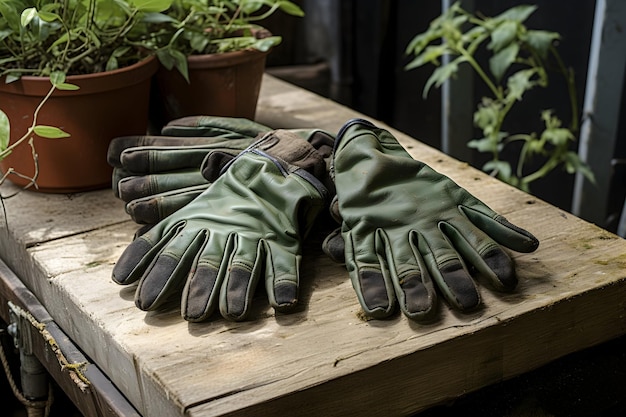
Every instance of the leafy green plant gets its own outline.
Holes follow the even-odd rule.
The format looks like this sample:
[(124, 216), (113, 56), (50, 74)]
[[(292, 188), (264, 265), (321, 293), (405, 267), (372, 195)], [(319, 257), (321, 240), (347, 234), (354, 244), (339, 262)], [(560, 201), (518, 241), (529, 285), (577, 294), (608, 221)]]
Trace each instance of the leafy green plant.
[[(2, 160), (11, 154), (12, 150), (26, 143), (30, 146), (32, 153), (35, 168), (33, 177), (28, 177), (21, 173), (17, 172), (12, 168), (7, 169), (0, 178), (0, 186), (11, 175), (16, 175), (29, 180), (29, 184), (25, 188), (32, 186), (37, 186), (36, 182), (38, 174), (38, 161), (37, 154), (34, 143), (35, 138), (38, 137), (49, 139), (57, 139), (69, 137), (70, 133), (64, 131), (58, 127), (46, 125), (42, 125), (38, 123), (38, 115), (55, 90), (77, 90), (79, 86), (65, 82), (66, 77), (63, 72), (58, 71), (51, 74), (49, 78), (51, 83), (50, 89), (37, 106), (32, 117), (32, 124), (23, 135), (12, 143), (10, 143), (10, 137), (11, 129), (10, 122), (6, 114), (0, 109), (0, 160)], [(9, 198), (6, 196), (0, 196), (3, 198)]]
[(280, 36), (273, 36), (258, 23), (280, 10), (290, 15), (302, 17), (304, 13), (300, 7), (290, 1), (282, 0), (174, 0), (170, 8), (162, 13), (153, 13), (146, 17), (152, 24), (152, 44), (161, 63), (168, 69), (176, 68), (188, 79), (187, 57), (196, 54), (220, 53), (250, 49), (266, 51), (282, 42)]
[(56, 71), (61, 71), (68, 75), (95, 73), (115, 69), (136, 63), (150, 54), (150, 33), (149, 24), (145, 19), (146, 14), (163, 11), (171, 5), (172, 0), (0, 0), (0, 77), (6, 76), (5, 82), (11, 82), (23, 75), (47, 76)]
[[(491, 159), (481, 168), (504, 181), (527, 191), (532, 182), (545, 176), (558, 166), (562, 166), (570, 173), (580, 172), (593, 182), (593, 173), (570, 148), (576, 137), (578, 129), (578, 111), (573, 71), (565, 66), (554, 44), (561, 36), (556, 32), (528, 29), (523, 23), (538, 7), (530, 5), (516, 6), (494, 17), (479, 16), (468, 12), (457, 2), (441, 15), (432, 21), (426, 31), (414, 37), (405, 50), (408, 55), (413, 55), (413, 59), (406, 66), (407, 71), (430, 63), (437, 66), (425, 84), (423, 93), (425, 97), (433, 86), (438, 87), (457, 74), (461, 65), (469, 65), (488, 88), (492, 96), (482, 98), (474, 115), (474, 125), (482, 130), (483, 137), (469, 141), (468, 146), (491, 155)], [(522, 100), (525, 93), (536, 87), (547, 88), (549, 84), (549, 73), (553, 68), (562, 75), (567, 83), (571, 107), (571, 121), (568, 127), (563, 127), (560, 119), (550, 110), (541, 111), (544, 129), (541, 133), (523, 133), (511, 134), (504, 130), (505, 122), (516, 104)], [(515, 169), (500, 156), (506, 146), (515, 142), (522, 142)], [(542, 157), (541, 167), (532, 172), (525, 172), (529, 164), (534, 157)], [(486, 51), (488, 56), (488, 71), (477, 58), (479, 51)], [(445, 55), (450, 57), (449, 62), (441, 66), (440, 59)]]

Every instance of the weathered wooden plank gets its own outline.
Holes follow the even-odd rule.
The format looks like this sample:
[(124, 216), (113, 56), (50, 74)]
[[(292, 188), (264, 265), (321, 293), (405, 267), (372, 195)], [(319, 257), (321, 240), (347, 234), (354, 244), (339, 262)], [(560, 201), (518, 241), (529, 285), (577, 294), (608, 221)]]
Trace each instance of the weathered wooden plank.
[[(110, 281), (111, 268), (136, 230), (110, 192), (88, 193), (78, 201), (59, 196), (28, 195), (9, 202), (10, 213), (10, 234), (1, 229), (2, 255), (18, 255), (25, 277), (57, 323), (110, 378), (144, 416), (271, 415), (296, 409), (303, 415), (360, 415), (381, 411), (388, 415), (411, 413), (457, 395), (527, 371), (563, 355), (626, 333), (624, 319), (626, 296), (626, 241), (493, 179), (402, 134), (393, 131), (414, 156), (446, 174), (516, 224), (531, 230), (542, 242), (535, 254), (512, 254), (518, 266), (520, 283), (516, 292), (501, 295), (481, 285), (484, 308), (470, 314), (457, 314), (441, 304), (439, 320), (428, 325), (415, 324), (399, 314), (385, 321), (362, 321), (357, 300), (345, 270), (324, 257), (319, 246), (329, 225), (320, 225), (305, 247), (300, 310), (290, 315), (275, 314), (261, 293), (255, 298), (254, 321), (234, 323), (217, 318), (204, 324), (184, 322), (175, 303), (168, 311), (145, 313), (134, 308), (133, 287), (121, 287)], [(334, 131), (358, 113), (269, 77), (265, 78), (258, 115), (259, 121), (277, 127), (319, 127)], [(42, 216), (33, 205), (44, 205), (55, 217)]]
[[(11, 323), (22, 313), (30, 315), (30, 319), (24, 315), (17, 319), (18, 327), (17, 331), (20, 342), (25, 344), (21, 348), (26, 349), (28, 353), (34, 354), (65, 393), (82, 413), (89, 416), (126, 417), (140, 416), (94, 363), (89, 361), (76, 347), (54, 321), (52, 317), (35, 296), (8, 267), (4, 262), (0, 261), (0, 315), (7, 323)], [(68, 365), (80, 364), (78, 371), (86, 377), (90, 383), (86, 385)], [(10, 315), (11, 310), (15, 315)]]

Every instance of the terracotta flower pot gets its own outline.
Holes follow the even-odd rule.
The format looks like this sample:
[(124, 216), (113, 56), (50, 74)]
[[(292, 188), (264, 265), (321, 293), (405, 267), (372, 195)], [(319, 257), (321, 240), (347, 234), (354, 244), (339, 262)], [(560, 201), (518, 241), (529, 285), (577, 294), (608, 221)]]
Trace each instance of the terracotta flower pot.
[[(56, 91), (39, 113), (38, 124), (56, 126), (71, 134), (68, 138), (56, 139), (36, 138), (34, 142), (39, 161), (39, 175), (36, 181), (39, 191), (57, 193), (75, 192), (110, 187), (112, 170), (106, 159), (109, 142), (117, 136), (147, 133), (149, 98), (151, 78), (159, 67), (156, 57), (150, 57), (142, 62), (113, 71), (86, 75), (68, 76), (66, 82), (78, 85), (81, 89), (74, 91)], [(22, 136), (31, 124), (34, 111), (51, 86), (47, 78), (23, 76), (19, 81), (7, 84), (0, 78), (0, 105), (11, 123), (11, 143)], [(32, 176), (35, 170), (30, 147), (26, 144), (19, 146), (6, 158), (0, 162), (0, 168), (4, 172), (11, 167), (21, 174)], [(8, 178), (17, 185), (26, 186), (30, 181), (11, 174)]]
[(254, 118), (268, 51), (248, 50), (216, 54), (196, 55), (188, 57), (189, 77), (189, 84), (180, 73), (175, 69), (169, 71), (162, 66), (155, 76), (153, 94), (155, 98), (152, 103), (151, 120), (157, 130), (166, 123), (176, 118), (187, 116), (202, 115)]

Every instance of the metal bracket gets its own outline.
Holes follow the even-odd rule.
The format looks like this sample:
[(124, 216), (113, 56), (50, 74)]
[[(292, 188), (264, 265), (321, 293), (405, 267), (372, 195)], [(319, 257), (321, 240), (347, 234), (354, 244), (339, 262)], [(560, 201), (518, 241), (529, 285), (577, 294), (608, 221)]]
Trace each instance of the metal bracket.
[[(23, 395), (28, 401), (36, 401), (48, 398), (49, 388), (49, 380), (47, 372), (45, 368), (37, 358), (34, 353), (32, 335), (29, 328), (32, 324), (23, 310), (9, 301), (8, 302), (10, 323), (7, 328), (8, 333), (13, 337), (15, 347), (19, 350), (20, 356), (20, 372)], [(36, 408), (43, 408), (38, 405)]]

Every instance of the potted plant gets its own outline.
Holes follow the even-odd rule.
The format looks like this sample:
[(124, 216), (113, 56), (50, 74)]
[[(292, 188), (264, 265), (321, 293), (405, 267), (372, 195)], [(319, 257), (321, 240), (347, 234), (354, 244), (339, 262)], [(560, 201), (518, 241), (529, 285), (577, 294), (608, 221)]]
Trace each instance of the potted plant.
[(170, 8), (162, 13), (154, 13), (150, 18), (153, 23), (152, 32), (155, 51), (162, 65), (155, 78), (156, 99), (152, 101), (156, 105), (152, 110), (156, 128), (177, 117), (202, 114), (236, 117), (254, 118), (266, 57), (270, 50), (281, 42), (281, 37), (273, 35), (258, 23), (279, 10), (293, 16), (304, 16), (304, 11), (294, 3), (284, 0), (174, 0)]
[[(415, 36), (407, 47), (406, 52), (414, 57), (405, 68), (410, 70), (430, 63), (436, 66), (424, 87), (424, 97), (433, 86), (438, 87), (456, 75), (461, 65), (468, 65), (487, 87), (491, 95), (482, 98), (474, 114), (474, 124), (482, 133), (483, 137), (468, 141), (468, 147), (490, 155), (491, 159), (482, 166), (483, 170), (500, 179), (525, 191), (530, 191), (531, 183), (546, 176), (557, 167), (564, 167), (568, 173), (580, 172), (593, 182), (593, 173), (571, 148), (578, 132), (578, 111), (573, 71), (565, 67), (555, 44), (560, 37), (559, 33), (543, 30), (534, 30), (527, 28), (524, 22), (538, 7), (534, 5), (517, 5), (494, 17), (489, 17), (468, 12), (457, 2), (431, 23), (426, 31)], [(549, 72), (554, 67), (566, 82), (570, 100), (571, 116), (569, 125), (565, 126), (551, 109), (538, 110), (544, 129), (539, 133), (510, 133), (505, 130), (506, 122), (518, 103), (522, 101), (526, 93), (535, 88), (549, 88)], [(518, 144), (516, 161), (513, 165), (503, 157), (504, 149)], [(541, 163), (537, 169), (528, 169), (534, 157)], [(478, 59), (481, 53), (486, 53), (488, 60), (487, 64)], [(449, 62), (441, 66), (440, 59), (445, 55), (450, 57)]]
[[(12, 182), (25, 187), (31, 185), (37, 173), (38, 190), (52, 192), (71, 192), (105, 187), (110, 184), (111, 170), (106, 161), (106, 151), (110, 140), (116, 136), (145, 133), (147, 126), (150, 80), (159, 65), (152, 53), (147, 14), (163, 11), (171, 5), (170, 0), (8, 0), (0, 2), (0, 106), (10, 124), (10, 146), (29, 134), (35, 149), (24, 146), (14, 146), (0, 163), (0, 167)], [(40, 138), (42, 130), (33, 130), (35, 115), (38, 124), (57, 127), (70, 135), (64, 139), (52, 141)], [(58, 85), (70, 85), (78, 87), (69, 90)], [(51, 90), (50, 75), (57, 80)], [(120, 94), (131, 94), (125, 98)]]

